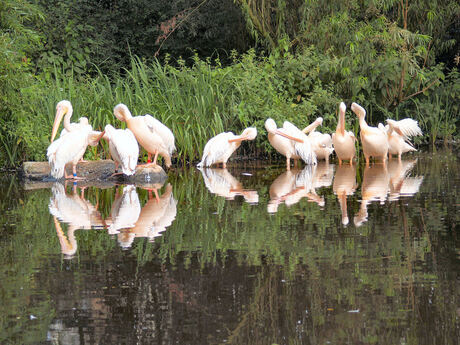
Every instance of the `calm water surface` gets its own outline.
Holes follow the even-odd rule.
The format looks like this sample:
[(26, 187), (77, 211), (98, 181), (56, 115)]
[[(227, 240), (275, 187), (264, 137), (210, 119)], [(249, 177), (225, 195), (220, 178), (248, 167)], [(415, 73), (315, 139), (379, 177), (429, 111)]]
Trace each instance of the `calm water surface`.
[(443, 150), (406, 156), (402, 163), (393, 160), (385, 170), (380, 163), (368, 168), (319, 164), (317, 168), (286, 171), (280, 166), (240, 166), (227, 169), (183, 170), (171, 172), (163, 186), (95, 186), (52, 184), (46, 186), (26, 185), (5, 175), (0, 182), (1, 235), (0, 240), (0, 344), (367, 344), (457, 344), (460, 337), (459, 220), (459, 166), (456, 152)]

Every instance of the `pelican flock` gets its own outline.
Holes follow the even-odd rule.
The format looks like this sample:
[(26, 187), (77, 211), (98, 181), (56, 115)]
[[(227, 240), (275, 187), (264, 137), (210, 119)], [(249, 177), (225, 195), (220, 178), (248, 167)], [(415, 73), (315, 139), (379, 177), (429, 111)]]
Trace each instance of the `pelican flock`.
[[(286, 120), (280, 129), (270, 117), (264, 123), (268, 140), (275, 150), (286, 157), (286, 171), (275, 179), (269, 189), (268, 213), (275, 213), (283, 202), (288, 207), (304, 198), (325, 208), (326, 202), (324, 197), (317, 194), (316, 189), (332, 185), (341, 209), (341, 221), (344, 227), (349, 224), (347, 197), (354, 194), (357, 188), (355, 160), (357, 139), (352, 131), (347, 131), (345, 123), (346, 105), (341, 101), (336, 130), (332, 135), (316, 131), (323, 121), (321, 116), (302, 130)], [(102, 132), (94, 130), (85, 116), (72, 124), (73, 106), (68, 100), (62, 100), (57, 106), (47, 154), (52, 176), (58, 179), (63, 177), (77, 179), (76, 166), (82, 159), (88, 145), (96, 146), (103, 137), (108, 143), (110, 156), (115, 161), (115, 174), (134, 175), (139, 161), (139, 145), (147, 151), (148, 158), (147, 167), (158, 167), (157, 158), (162, 157), (167, 168), (172, 164), (171, 156), (176, 149), (174, 136), (171, 130), (151, 115), (133, 116), (127, 106), (121, 103), (114, 107), (113, 114), (119, 121), (126, 122), (128, 129), (118, 129), (108, 123)], [(177, 216), (177, 202), (172, 195), (172, 187), (169, 183), (161, 195), (157, 194), (163, 183), (150, 183), (148, 202), (142, 208), (134, 185), (122, 187), (122, 193), (117, 193), (109, 216), (103, 220), (96, 207), (85, 199), (83, 191), (78, 196), (75, 182), (72, 195), (67, 195), (64, 186), (60, 184), (53, 185), (53, 196), (50, 200), (49, 209), (54, 221), (63, 254), (71, 258), (77, 252), (77, 244), (74, 232), (78, 229), (107, 228), (109, 234), (116, 235), (122, 248), (130, 247), (135, 237), (147, 237), (151, 240), (161, 235)], [(358, 116), (362, 149), (366, 164), (361, 187), (361, 206), (353, 219), (356, 227), (367, 221), (369, 204), (374, 201), (393, 201), (402, 196), (413, 196), (419, 189), (424, 177), (408, 177), (409, 171), (414, 167), (416, 160), (403, 162), (401, 154), (416, 150), (409, 139), (423, 134), (417, 122), (409, 118), (397, 121), (388, 118), (385, 126), (372, 127), (365, 122), (366, 110), (360, 104), (352, 103), (351, 110)], [(253, 141), (258, 135), (256, 127), (248, 127), (239, 135), (229, 132), (220, 133), (209, 140), (204, 147), (201, 161), (197, 164), (208, 191), (231, 201), (241, 195), (248, 203), (256, 204), (260, 201), (257, 190), (244, 189), (241, 183), (226, 169), (228, 160), (244, 140)], [(334, 177), (335, 166), (329, 163), (329, 156), (335, 152), (339, 164)], [(370, 158), (381, 160), (383, 164), (370, 165)], [(300, 159), (307, 165), (303, 170), (296, 168)], [(73, 175), (68, 175), (64, 168), (71, 163)], [(61, 222), (68, 223), (67, 236), (61, 226)], [(55, 139), (62, 121), (63, 127), (59, 138)], [(391, 155), (398, 155), (398, 161), (391, 161)], [(290, 159), (294, 159), (294, 169), (291, 170)], [(221, 164), (223, 169), (209, 168)], [(350, 165), (341, 165), (345, 161), (349, 161)]]

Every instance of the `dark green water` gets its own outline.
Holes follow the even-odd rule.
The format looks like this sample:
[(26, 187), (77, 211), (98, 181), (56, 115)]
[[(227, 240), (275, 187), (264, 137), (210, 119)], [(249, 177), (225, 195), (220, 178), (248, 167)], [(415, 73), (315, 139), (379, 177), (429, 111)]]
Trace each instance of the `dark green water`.
[(48, 188), (30, 189), (15, 179), (4, 175), (0, 184), (1, 229), (0, 234), (0, 344), (362, 344), (457, 344), (460, 337), (460, 279), (459, 200), (458, 196), (459, 166), (455, 152), (442, 150), (435, 153), (423, 153), (407, 156), (400, 166), (395, 160), (385, 170), (380, 164), (366, 168), (320, 164), (317, 169), (286, 172), (280, 167), (243, 166), (202, 172), (195, 169), (171, 172), (167, 182), (155, 194), (139, 187), (114, 186), (102, 189), (91, 186), (83, 190), (58, 184)]

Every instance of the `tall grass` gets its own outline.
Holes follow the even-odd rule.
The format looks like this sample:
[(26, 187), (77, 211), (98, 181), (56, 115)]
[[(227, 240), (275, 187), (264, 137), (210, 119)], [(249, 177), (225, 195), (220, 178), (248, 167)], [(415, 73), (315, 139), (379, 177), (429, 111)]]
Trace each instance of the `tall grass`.
[[(223, 131), (241, 132), (246, 126), (257, 126), (259, 134), (256, 140), (244, 146), (243, 150), (260, 156), (273, 150), (266, 139), (264, 121), (271, 116), (280, 126), (285, 119), (302, 128), (320, 115), (325, 119), (321, 130), (330, 133), (335, 129), (337, 107), (341, 99), (332, 82), (329, 86), (313, 82), (314, 75), (310, 76), (312, 87), (293, 87), (293, 76), (308, 76), (308, 71), (297, 69), (304, 65), (293, 57), (274, 59), (258, 57), (251, 51), (234, 59), (234, 63), (223, 68), (218, 61), (205, 61), (195, 58), (190, 67), (180, 60), (176, 66), (156, 61), (149, 64), (133, 56), (130, 67), (123, 76), (110, 77), (101, 73), (94, 77), (79, 80), (72, 74), (56, 69), (53, 77), (42, 77), (28, 87), (21, 90), (22, 108), (14, 110), (18, 125), (13, 135), (0, 134), (0, 144), (11, 162), (22, 160), (44, 160), (57, 103), (63, 99), (71, 100), (74, 110), (73, 122), (83, 115), (88, 118), (94, 129), (102, 130), (108, 123), (122, 129), (125, 125), (113, 116), (113, 107), (120, 102), (126, 104), (134, 115), (151, 114), (171, 129), (175, 135), (177, 151), (173, 157), (176, 164), (190, 163), (199, 159), (204, 145), (210, 138)], [(429, 98), (424, 95), (403, 109), (406, 113), (415, 112), (406, 116), (417, 118), (434, 141), (437, 137), (455, 137), (458, 108), (454, 101), (460, 92), (458, 87), (452, 89), (458, 79), (458, 73), (450, 78), (443, 89), (436, 93), (438, 116), (428, 109), (433, 97)], [(89, 148), (85, 157), (89, 159), (107, 158), (107, 143), (98, 146)], [(357, 120), (351, 117), (347, 126), (357, 130)]]

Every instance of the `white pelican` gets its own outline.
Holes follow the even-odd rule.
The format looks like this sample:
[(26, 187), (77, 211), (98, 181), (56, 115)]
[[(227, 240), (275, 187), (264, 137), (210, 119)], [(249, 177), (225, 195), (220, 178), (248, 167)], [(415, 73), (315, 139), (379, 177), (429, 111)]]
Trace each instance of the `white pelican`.
[(329, 161), (329, 157), (332, 153), (334, 151), (332, 139), (330, 135), (326, 133), (321, 133), (316, 131), (316, 128), (323, 123), (323, 118), (319, 117), (311, 124), (302, 130), (303, 133), (307, 134), (317, 158), (318, 159), (323, 159), (327, 162)]
[[(78, 179), (76, 172), (76, 166), (83, 156), (88, 145), (96, 146), (104, 133), (93, 131), (91, 125), (88, 124), (87, 120), (81, 120), (79, 124), (70, 124), (70, 118), (72, 115), (72, 108), (69, 101), (60, 101), (57, 106), (55, 118), (52, 131), (51, 143), (47, 150), (47, 155), (51, 171), (51, 175), (56, 178), (60, 178), (64, 176), (66, 179), (71, 178)], [(64, 124), (65, 134), (61, 134), (60, 138), (55, 141), (53, 141), (58, 129), (65, 113)], [(65, 165), (72, 162), (72, 167), (73, 177), (68, 175), (65, 170)]]
[(201, 167), (209, 167), (214, 164), (222, 163), (223, 168), (226, 169), (226, 163), (229, 158), (240, 145), (243, 140), (254, 140), (257, 135), (257, 129), (253, 127), (248, 127), (239, 136), (231, 132), (227, 132), (221, 133), (215, 136), (208, 141), (204, 148), (201, 162), (196, 166)]
[(244, 189), (242, 185), (234, 176), (229, 173), (227, 169), (203, 168), (205, 169), (200, 169), (206, 186), (208, 190), (212, 193), (217, 195), (223, 197), (228, 200), (234, 200), (235, 196), (242, 195), (247, 203), (258, 203), (258, 195), (257, 191)]
[(62, 130), (60, 135), (61, 137), (66, 134), (70, 131), (76, 130), (82, 127), (89, 125), (89, 120), (85, 117), (81, 117), (78, 123), (71, 123), (70, 119), (73, 113), (73, 108), (71, 102), (67, 100), (61, 100), (56, 106), (56, 113), (53, 125), (53, 129), (51, 138), (51, 142), (53, 142), (56, 135), (59, 127), (59, 123), (64, 115), (68, 115), (64, 119), (64, 127)]
[[(174, 136), (170, 129), (150, 115), (138, 116), (133, 117), (127, 106), (123, 104), (117, 104), (114, 109), (114, 115), (121, 121), (126, 122), (128, 127), (132, 132), (141, 146), (148, 152), (148, 162), (145, 166), (157, 166), (156, 162), (158, 155), (164, 158), (166, 167), (171, 167), (171, 154), (175, 151)], [(152, 153), (154, 156), (153, 163), (151, 163), (151, 159)]]
[(343, 160), (349, 160), (350, 164), (352, 164), (356, 149), (355, 148), (355, 144), (356, 138), (353, 132), (345, 130), (345, 118), (346, 106), (344, 102), (341, 102), (339, 108), (339, 118), (336, 130), (336, 132), (332, 134), (332, 139), (335, 151), (339, 160), (339, 165), (341, 165)]
[(265, 127), (268, 133), (268, 138), (270, 143), (278, 152), (286, 157), (286, 169), (290, 171), (290, 160), (292, 157), (295, 161), (300, 158), (307, 164), (317, 164), (316, 156), (311, 146), (311, 144), (307, 136), (295, 126), (289, 122), (285, 121), (282, 128), (278, 129), (274, 120), (270, 118), (265, 121)]
[(333, 190), (334, 194), (336, 194), (341, 208), (342, 214), (342, 224), (346, 226), (349, 222), (349, 219), (347, 209), (347, 195), (353, 195), (355, 191), (358, 186), (356, 180), (356, 169), (355, 165), (351, 164), (349, 165), (339, 165), (337, 169), (336, 173), (334, 177)]
[(354, 222), (355, 226), (361, 226), (367, 219), (368, 215), (367, 208), (372, 201), (379, 201), (381, 205), (386, 201), (389, 189), (390, 176), (387, 169), (387, 165), (375, 165), (371, 166), (365, 166), (363, 175), (363, 179), (361, 187), (361, 196), (362, 198), (359, 212), (357, 214), (354, 218)]
[(385, 130), (379, 126), (379, 128), (369, 126), (366, 122), (365, 119), (366, 112), (365, 109), (356, 103), (352, 103), (351, 108), (353, 112), (357, 115), (359, 119), (360, 131), (360, 135), (362, 144), (363, 152), (366, 162), (366, 166), (369, 166), (369, 161), (370, 157), (380, 157), (384, 165), (386, 162), (388, 151), (388, 142), (387, 135)]
[(105, 133), (103, 138), (108, 141), (110, 154), (115, 163), (115, 173), (118, 174), (118, 166), (121, 164), (123, 174), (128, 175), (134, 175), (137, 164), (139, 153), (139, 147), (136, 139), (133, 133), (128, 129), (116, 129), (111, 125), (105, 125)]
[(135, 185), (127, 185), (123, 187), (123, 191), (121, 196), (117, 188), (115, 199), (112, 204), (110, 216), (106, 220), (107, 229), (109, 234), (118, 234), (120, 229), (133, 228), (138, 219), (141, 211), (141, 207)]
[(418, 125), (417, 121), (407, 118), (399, 121), (388, 119), (386, 120), (387, 124), (385, 127), (386, 132), (387, 132), (389, 148), (389, 158), (390, 160), (392, 155), (398, 155), (398, 160), (401, 161), (401, 154), (411, 151), (417, 151), (409, 142), (409, 137), (414, 136), (422, 135), (422, 131)]

